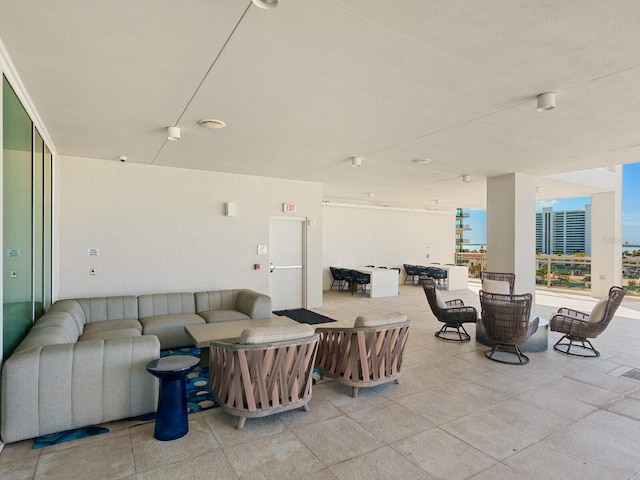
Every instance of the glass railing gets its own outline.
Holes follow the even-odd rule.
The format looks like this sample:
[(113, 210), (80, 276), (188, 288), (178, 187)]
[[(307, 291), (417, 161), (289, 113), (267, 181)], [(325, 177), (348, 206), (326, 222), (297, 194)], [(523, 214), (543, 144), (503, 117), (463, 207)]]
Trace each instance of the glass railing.
[[(591, 258), (586, 256), (568, 255), (536, 255), (536, 283), (539, 287), (576, 289), (588, 291), (591, 287)], [(623, 257), (622, 266), (622, 285), (630, 295), (640, 296), (640, 257)], [(465, 252), (456, 254), (456, 264), (469, 267), (469, 278), (480, 278), (480, 272), (486, 269), (486, 252)]]

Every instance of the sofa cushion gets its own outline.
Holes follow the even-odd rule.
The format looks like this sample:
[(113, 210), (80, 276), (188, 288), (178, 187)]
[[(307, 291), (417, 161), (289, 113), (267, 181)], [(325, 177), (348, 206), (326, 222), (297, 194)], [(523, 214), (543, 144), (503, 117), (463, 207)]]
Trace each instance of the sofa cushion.
[(354, 327), (377, 327), (389, 325), (403, 322), (407, 320), (407, 315), (402, 313), (394, 312), (391, 313), (376, 315), (358, 316), (354, 323)]
[(164, 315), (142, 318), (140, 319), (143, 329), (143, 335), (156, 335), (160, 341), (161, 349), (182, 347), (192, 345), (193, 341), (185, 334), (184, 327), (187, 325), (202, 324), (206, 323), (203, 318), (193, 313), (187, 313), (183, 314), (178, 314)]
[(238, 342), (240, 344), (254, 344), (271, 343), (289, 340), (294, 340), (311, 336), (314, 334), (314, 330), (309, 324), (298, 324), (298, 325), (275, 327), (257, 327), (244, 329)]
[(167, 293), (165, 294), (154, 294), (142, 295), (138, 297), (138, 318), (155, 317), (164, 315), (185, 314), (195, 314), (195, 304), (194, 295), (190, 293)]
[(234, 310), (209, 310), (211, 311), (198, 312), (198, 315), (202, 317), (207, 323), (211, 323), (232, 321), (250, 319), (250, 317), (241, 312)]
[(134, 319), (124, 319), (122, 320), (117, 320), (101, 321), (85, 325), (83, 335), (90, 333), (128, 328), (132, 328), (136, 329), (142, 334), (142, 326), (138, 320)]
[(194, 293), (196, 308), (197, 313), (210, 311), (213, 310), (237, 310), (237, 305), (236, 305), (239, 289), (232, 289), (230, 290), (208, 291)]
[(132, 337), (141, 336), (141, 332), (136, 328), (118, 328), (120, 329), (101, 330), (86, 332), (78, 339), (79, 342), (83, 341), (100, 340), (106, 340), (123, 339)]
[(111, 296), (109, 297), (100, 297), (82, 298), (76, 299), (84, 313), (85, 319), (85, 323), (90, 323), (114, 320), (133, 319), (138, 319), (138, 304), (136, 296)]
[(46, 315), (44, 315), (41, 319), (45, 318), (54, 313), (61, 313), (67, 315), (69, 315), (75, 326), (78, 336), (82, 335), (86, 321), (83, 309), (77, 301), (72, 299), (67, 299), (65, 300), (59, 300), (52, 304), (48, 310)]

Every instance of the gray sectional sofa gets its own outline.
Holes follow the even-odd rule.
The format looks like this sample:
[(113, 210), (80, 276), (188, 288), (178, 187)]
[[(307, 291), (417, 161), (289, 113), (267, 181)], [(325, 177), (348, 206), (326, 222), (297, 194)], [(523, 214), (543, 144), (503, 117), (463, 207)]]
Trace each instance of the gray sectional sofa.
[(157, 403), (157, 379), (146, 371), (146, 363), (159, 357), (160, 350), (192, 345), (184, 331), (186, 325), (271, 317), (271, 298), (248, 289), (190, 293), (175, 293), (70, 299), (57, 301), (35, 324), (10, 357), (3, 364), (0, 391), (0, 438), (6, 443), (140, 415), (155, 411)]

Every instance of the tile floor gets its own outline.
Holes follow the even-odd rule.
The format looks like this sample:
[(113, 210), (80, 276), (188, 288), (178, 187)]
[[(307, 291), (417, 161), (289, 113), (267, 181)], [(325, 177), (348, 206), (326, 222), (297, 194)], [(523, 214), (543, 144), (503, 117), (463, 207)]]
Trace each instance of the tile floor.
[[(388, 299), (368, 299), (346, 293), (326, 292), (324, 306), (316, 310), (349, 326), (358, 314), (395, 311), (407, 312), (412, 322), (401, 382), (361, 390), (357, 399), (350, 398), (350, 389), (329, 381), (314, 388), (309, 412), (293, 411), (260, 419), (248, 419), (242, 432), (235, 429), (236, 420), (217, 408), (189, 416), (190, 430), (187, 436), (169, 443), (153, 440), (153, 423), (135, 425), (125, 422), (109, 423), (110, 433), (39, 450), (32, 450), (32, 440), (6, 445), (0, 456), (1, 479), (171, 479), (302, 478), (309, 480), (338, 479), (517, 479), (640, 479), (640, 382), (620, 375), (634, 368), (640, 369), (640, 301), (626, 300), (608, 329), (594, 343), (603, 355), (596, 359), (573, 358), (553, 351), (529, 354), (531, 361), (527, 366), (509, 366), (490, 361), (483, 356), (484, 346), (473, 341), (457, 345), (436, 339), (433, 334), (440, 326), (429, 310), (421, 287), (402, 286), (399, 297)], [(595, 302), (591, 297), (538, 290), (536, 298), (536, 314), (547, 317), (561, 305), (589, 311)], [(468, 291), (442, 292), (446, 299), (459, 297), (479, 308), (476, 283)], [(560, 336), (550, 331), (550, 345)]]

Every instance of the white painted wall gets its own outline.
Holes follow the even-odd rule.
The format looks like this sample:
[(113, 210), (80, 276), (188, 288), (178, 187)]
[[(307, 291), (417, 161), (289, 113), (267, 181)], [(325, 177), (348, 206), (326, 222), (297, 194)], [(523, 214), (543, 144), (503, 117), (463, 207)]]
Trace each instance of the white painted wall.
[[(269, 216), (282, 215), (283, 202), (296, 203), (296, 215), (315, 220), (315, 225), (307, 230), (307, 306), (312, 307), (322, 305), (321, 265), (322, 247), (322, 188), (321, 184), (90, 159), (58, 156), (58, 167), (57, 290), (54, 298), (64, 298), (236, 288), (247, 288), (269, 293), (268, 255), (257, 255), (257, 244), (269, 245)], [(237, 216), (228, 218), (224, 215), (226, 202), (236, 202)], [(89, 257), (86, 252), (91, 248), (100, 249), (100, 257)], [(253, 270), (254, 263), (261, 263), (261, 270)], [(89, 275), (90, 268), (96, 268), (96, 276)]]
[[(432, 262), (447, 263), (455, 263), (455, 212), (398, 211), (391, 209), (385, 210), (345, 207), (323, 206), (323, 289), (328, 290), (331, 284), (331, 276), (329, 266), (345, 267), (370, 265), (402, 268), (403, 263), (426, 265)], [(404, 269), (400, 277), (404, 280)]]

